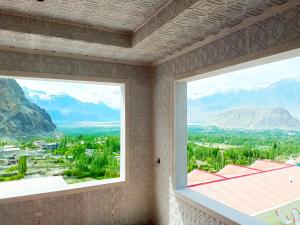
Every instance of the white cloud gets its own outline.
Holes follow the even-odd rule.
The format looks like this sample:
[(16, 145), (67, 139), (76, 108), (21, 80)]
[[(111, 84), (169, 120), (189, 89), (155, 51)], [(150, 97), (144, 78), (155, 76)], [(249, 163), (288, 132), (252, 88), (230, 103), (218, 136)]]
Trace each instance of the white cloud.
[(41, 97), (49, 98), (53, 95), (67, 94), (72, 97), (82, 102), (99, 104), (97, 103), (102, 103), (101, 102), (108, 105), (113, 108), (118, 109), (120, 108), (122, 94), (121, 96), (121, 87), (117, 85), (112, 85), (89, 83), (68, 82), (56, 81), (45, 80), (27, 79), (15, 79), (21, 86), (37, 91), (42, 91), (46, 93)]
[(38, 96), (39, 99), (45, 100), (49, 100), (51, 99), (51, 95), (49, 95), (45, 93), (41, 92), (37, 92), (33, 90), (29, 89), (31, 90), (28, 90), (28, 94), (30, 97), (37, 96)]
[(188, 99), (193, 99), (218, 93), (222, 93), (232, 91), (257, 89), (271, 85), (271, 84), (283, 79), (300, 79), (300, 57), (298, 57), (267, 64), (246, 69), (228, 73), (221, 75), (202, 79), (188, 83)]

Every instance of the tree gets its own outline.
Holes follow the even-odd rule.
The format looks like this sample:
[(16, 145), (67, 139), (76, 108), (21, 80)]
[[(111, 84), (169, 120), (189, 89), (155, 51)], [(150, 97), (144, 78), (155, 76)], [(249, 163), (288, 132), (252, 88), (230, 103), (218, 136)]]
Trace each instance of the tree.
[(27, 170), (27, 157), (25, 156), (20, 156), (18, 164), (18, 171), (20, 175), (25, 175)]

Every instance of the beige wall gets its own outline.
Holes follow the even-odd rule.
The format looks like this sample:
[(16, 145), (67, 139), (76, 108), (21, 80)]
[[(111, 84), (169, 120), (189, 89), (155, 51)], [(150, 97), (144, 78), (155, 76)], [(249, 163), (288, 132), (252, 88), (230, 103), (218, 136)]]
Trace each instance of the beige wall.
[(71, 79), (77, 79), (90, 80), (99, 79), (108, 81), (111, 79), (127, 81), (129, 85), (128, 91), (129, 97), (128, 117), (129, 147), (127, 151), (129, 155), (129, 160), (127, 183), (119, 187), (115, 187), (96, 190), (68, 195), (61, 195), (54, 197), (48, 197), (35, 200), (16, 201), (12, 203), (0, 204), (0, 225), (84, 225), (139, 224), (148, 223), (150, 219), (152, 204), (152, 172), (150, 129), (150, 122), (149, 118), (151, 117), (150, 78), (149, 69), (139, 67), (108, 63), (104, 63), (75, 59), (71, 59), (48, 56), (0, 51), (0, 75), (32, 76)]
[[(154, 158), (161, 157), (161, 165), (154, 167), (154, 220), (157, 225), (199, 225), (223, 225), (225, 220), (219, 218), (219, 216), (201, 207), (196, 207), (183, 200), (178, 199), (174, 194), (172, 183), (172, 167), (174, 151), (172, 147), (173, 143), (173, 85), (175, 80), (189, 77), (240, 63), (293, 49), (300, 47), (300, 26), (299, 22), (300, 14), (300, 7), (295, 8), (276, 15), (249, 26), (213, 41), (185, 54), (160, 65), (155, 70), (153, 76), (153, 136)], [(225, 223), (229, 225), (230, 221)]]

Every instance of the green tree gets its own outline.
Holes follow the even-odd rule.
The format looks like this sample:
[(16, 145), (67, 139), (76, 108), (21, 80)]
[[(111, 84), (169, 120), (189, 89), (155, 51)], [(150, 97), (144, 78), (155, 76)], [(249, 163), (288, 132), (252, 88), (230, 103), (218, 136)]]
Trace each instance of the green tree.
[(20, 156), (18, 164), (18, 171), (20, 175), (25, 175), (27, 171), (27, 157), (25, 156)]

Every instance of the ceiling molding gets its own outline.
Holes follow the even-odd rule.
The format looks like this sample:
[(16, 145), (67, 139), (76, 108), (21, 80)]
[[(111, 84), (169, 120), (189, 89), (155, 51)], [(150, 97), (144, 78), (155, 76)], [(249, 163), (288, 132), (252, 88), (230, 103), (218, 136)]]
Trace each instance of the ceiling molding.
[(133, 34), (137, 32), (148, 23), (155, 17), (165, 8), (172, 2), (173, 2), (173, 0), (169, 0), (163, 5), (149, 17), (142, 23), (138, 26), (132, 31)]
[(126, 48), (131, 48), (131, 35), (127, 33), (115, 32), (108, 31), (104, 30), (95, 29), (87, 26), (83, 26), (71, 24), (52, 22), (51, 20), (47, 20), (39, 19), (31, 17), (26, 17), (18, 15), (14, 15), (7, 13), (0, 12), (0, 29), (23, 33), (53, 37), (95, 43), (106, 45), (116, 46)]
[(138, 28), (140, 29), (135, 30), (135, 32), (133, 36), (132, 45), (134, 46), (145, 39), (146, 37), (150, 35), (155, 31), (166, 24), (173, 19), (177, 17), (184, 12), (184, 11), (197, 5), (201, 0), (173, 0), (169, 1), (161, 8), (155, 13)]
[(23, 13), (18, 11), (8, 10), (1, 9), (1, 6), (0, 8), (0, 14), (3, 14), (13, 16), (21, 17), (39, 20), (46, 22), (48, 22), (65, 25), (76, 26), (83, 28), (91, 29), (95, 30), (104, 31), (126, 35), (131, 35), (132, 33), (131, 31), (119, 30), (113, 29), (109, 27), (101, 26), (97, 25), (97, 26), (90, 24), (75, 22), (71, 20), (61, 19), (54, 19), (50, 17), (40, 16)]
[(43, 50), (19, 48), (4, 46), (0, 45), (0, 51), (6, 51), (19, 53), (23, 53), (37, 55), (41, 55), (57, 57), (61, 57), (68, 58), (85, 60), (92, 61), (103, 62), (119, 64), (136, 66), (143, 67), (152, 67), (152, 64), (148, 63), (139, 62), (122, 60), (109, 59), (107, 58), (89, 56), (74, 54), (63, 53), (48, 51)]

